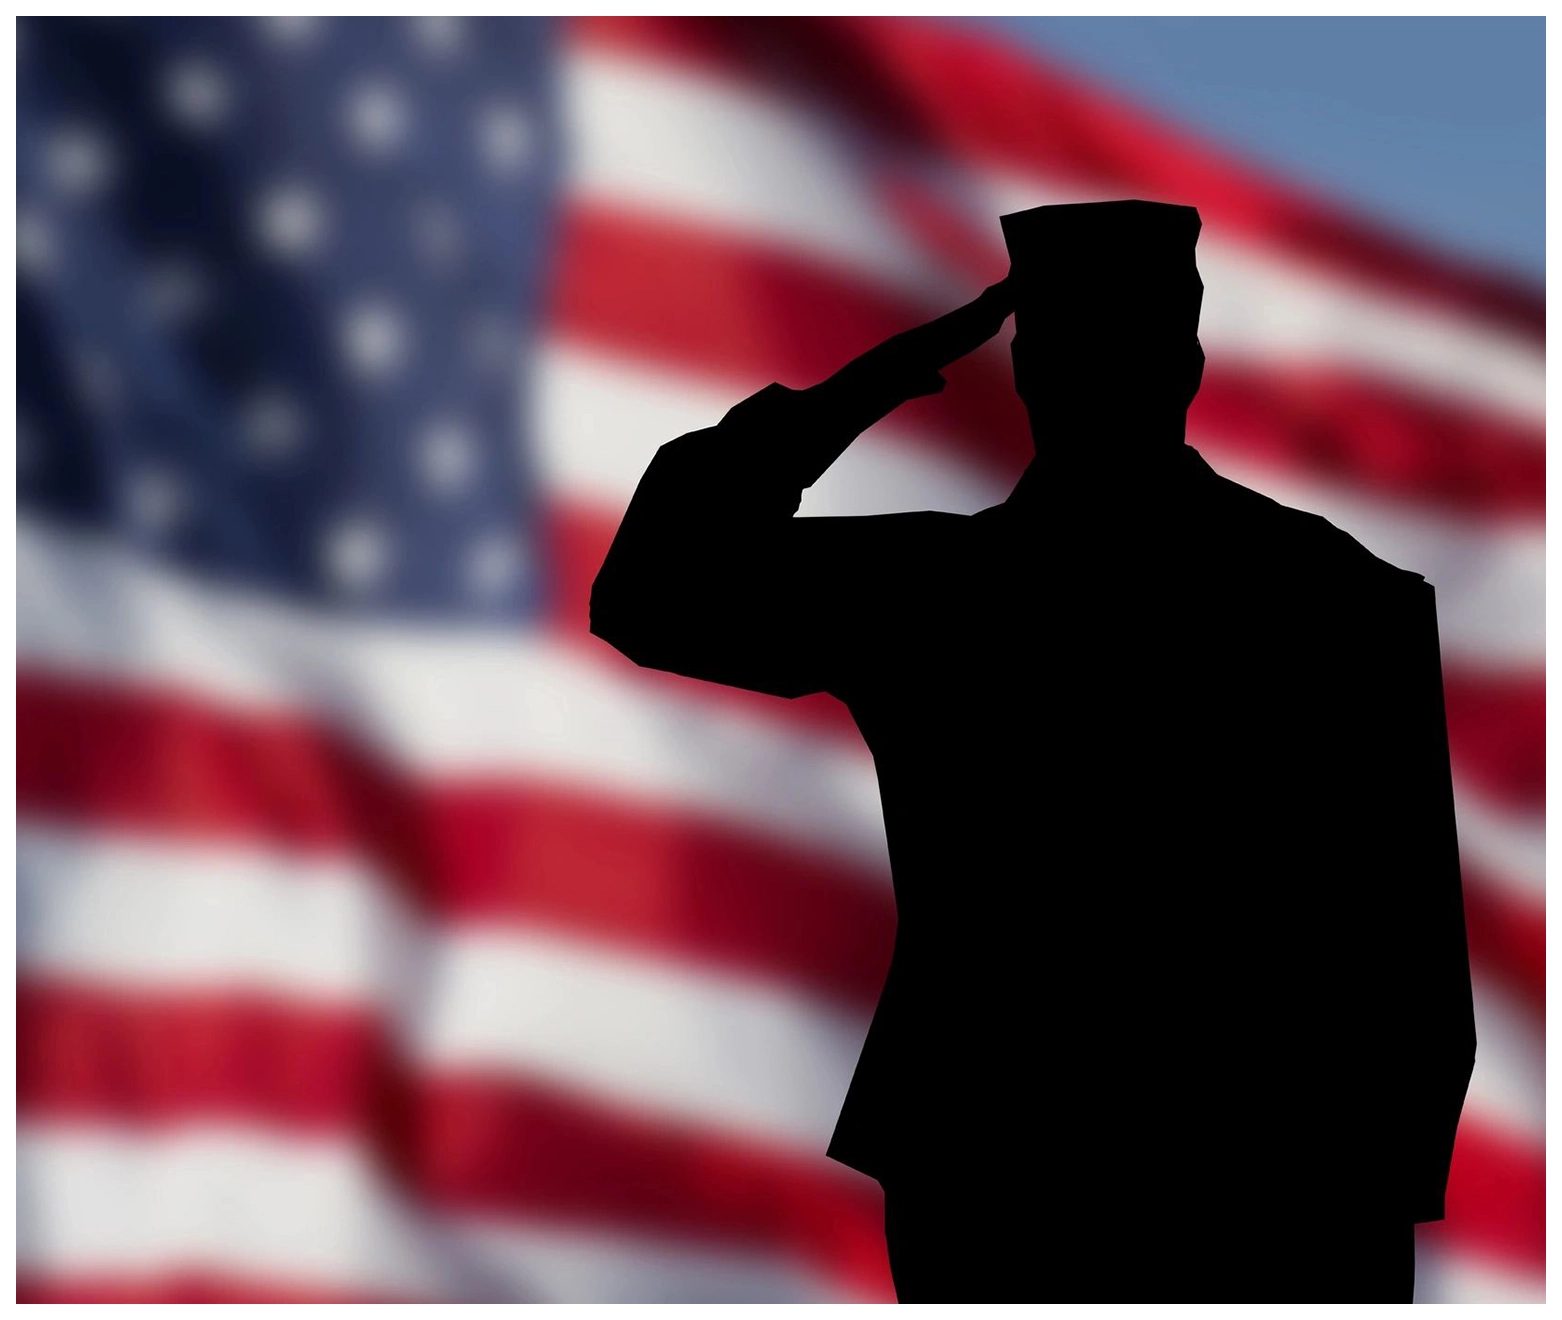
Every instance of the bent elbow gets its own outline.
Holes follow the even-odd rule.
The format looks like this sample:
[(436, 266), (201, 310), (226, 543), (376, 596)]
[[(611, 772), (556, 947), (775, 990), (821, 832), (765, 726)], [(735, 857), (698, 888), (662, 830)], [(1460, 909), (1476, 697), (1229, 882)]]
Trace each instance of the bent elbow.
[(622, 588), (611, 579), (605, 567), (593, 582), (588, 604), (588, 626), (590, 633), (627, 655), (633, 643), (633, 610), (627, 609)]
[(656, 649), (657, 633), (647, 595), (638, 582), (629, 582), (605, 567), (594, 582), (588, 608), (590, 633), (608, 644), (638, 666), (659, 668), (649, 656)]

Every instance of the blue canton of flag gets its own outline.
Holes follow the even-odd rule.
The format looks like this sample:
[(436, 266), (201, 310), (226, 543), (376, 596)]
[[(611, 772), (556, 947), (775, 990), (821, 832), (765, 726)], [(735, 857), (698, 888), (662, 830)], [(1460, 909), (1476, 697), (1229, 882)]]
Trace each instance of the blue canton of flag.
[(19, 30), (19, 499), (24, 507), (117, 533), (193, 569), (346, 609), (494, 620), (528, 617), (546, 583), (535, 540), (539, 505), (525, 445), (522, 351), (538, 306), (556, 167), (549, 23), (525, 19), (132, 20), (30, 19)]

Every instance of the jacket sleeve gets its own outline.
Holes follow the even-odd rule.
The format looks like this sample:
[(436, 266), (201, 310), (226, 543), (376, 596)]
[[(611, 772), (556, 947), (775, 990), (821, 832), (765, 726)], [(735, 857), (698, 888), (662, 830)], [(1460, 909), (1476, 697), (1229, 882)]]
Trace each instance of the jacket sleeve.
[(1385, 735), (1398, 745), (1395, 763), (1402, 777), (1402, 792), (1393, 797), (1394, 850), (1404, 859), (1400, 880), (1403, 1055), (1407, 1088), (1404, 1111), (1406, 1170), (1411, 1217), (1416, 1223), (1442, 1219), (1456, 1130), (1473, 1068), (1476, 1040), (1434, 589), (1430, 582), (1415, 580), (1392, 611), (1391, 643), (1383, 654), (1390, 667), (1382, 711)]
[(642, 666), (785, 697), (830, 690), (862, 630), (856, 625), (874, 588), (869, 518), (795, 518), (803, 492), (862, 430), (918, 391), (886, 387), (872, 398), (771, 386), (734, 407), (717, 426), (687, 434), (660, 446), (637, 487), (591, 592), (591, 631)]

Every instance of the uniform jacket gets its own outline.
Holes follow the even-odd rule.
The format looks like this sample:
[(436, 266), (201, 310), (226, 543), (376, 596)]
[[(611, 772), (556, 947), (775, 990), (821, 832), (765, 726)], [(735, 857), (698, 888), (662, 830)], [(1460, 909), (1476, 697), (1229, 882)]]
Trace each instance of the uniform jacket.
[(771, 386), (710, 428), (664, 443), (645, 473), (592, 590), (592, 631), (644, 666), (785, 697), (827, 691), (848, 706), (876, 763), (898, 911), (893, 960), (827, 1154), (878, 1179), (972, 1162), (1024, 1172), (1080, 1213), (1106, 1203), (1162, 1210), (1351, 1203), (1422, 1221), (1440, 1218), (1455, 1129), (1473, 1063), (1475, 1041), (1432, 584), (1375, 556), (1336, 526), (1227, 481), (1186, 444), (1122, 474), (1071, 463), (1068, 444), (1043, 451), (1006, 502), (971, 515), (925, 512), (854, 518), (793, 516), (835, 448), (811, 443), (809, 420)]

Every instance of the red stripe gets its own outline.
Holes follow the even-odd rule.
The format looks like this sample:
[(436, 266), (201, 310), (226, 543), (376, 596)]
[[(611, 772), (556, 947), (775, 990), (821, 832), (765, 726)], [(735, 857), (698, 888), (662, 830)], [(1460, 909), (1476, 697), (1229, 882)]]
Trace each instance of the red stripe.
[(24, 976), (18, 985), (18, 1114), (78, 1121), (110, 1119), (162, 1126), (198, 1118), (257, 1120), (310, 1132), (345, 1129), (361, 1134), (399, 1182), (422, 1201), (453, 1211), (546, 1217), (550, 1225), (674, 1233), (733, 1248), (780, 1249), (806, 1259), (847, 1286), (889, 1299), (880, 1189), (873, 1181), (825, 1159), (772, 1150), (685, 1122), (660, 1119), (514, 1077), (415, 1074), (389, 1053), (379, 1029), (365, 1016), (250, 998), (125, 993)]
[[(725, 380), (734, 400), (774, 379), (799, 387), (823, 378), (857, 353), (939, 311), (803, 259), (672, 220), (577, 203), (566, 212), (552, 315), (555, 329), (570, 341), (680, 373)], [(1471, 514), (1544, 516), (1544, 446), (1539, 431), (1442, 401), (1432, 403), (1339, 366), (1229, 364), (1216, 355), (1189, 416), (1190, 432), (1279, 467), (1334, 477), (1384, 494)], [(950, 367), (946, 392), (908, 404), (895, 415), (906, 434), (1012, 480), (1034, 451), (1003, 348), (994, 347)]]
[(1534, 1015), (1543, 1022), (1545, 1013), (1546, 955), (1545, 903), (1539, 899), (1526, 899), (1500, 884), (1482, 878), (1478, 865), (1462, 862), (1465, 915), (1471, 963), (1518, 995)]
[(416, 783), (303, 721), (214, 710), (170, 693), (122, 690), (26, 674), (19, 678), (17, 706), (17, 805), (21, 813), (192, 839), (263, 841), (307, 851), (348, 849), (369, 861), (423, 909), (453, 920), (551, 927), (799, 984), (807, 990), (871, 1008), (882, 987), (893, 939), (895, 909), (887, 878), (810, 850), (805, 841), (782, 845), (719, 822), (544, 782)]
[(150, 1128), (194, 1116), (264, 1120), (320, 1136), (353, 1124), (367, 1124), (372, 1116), (382, 1069), (380, 1032), (367, 1009), (316, 1002), (296, 1003), (279, 996), (129, 992), (23, 972), (17, 983), (17, 1099), (19, 1111), (59, 1120), (88, 1121), (107, 1116)]
[(825, 1271), (839, 1284), (872, 1300), (893, 1300), (883, 1236), (882, 1191), (876, 1182), (823, 1157), (805, 1158), (758, 1148), (692, 1123), (675, 1124), (538, 1087), (471, 1077), (436, 1081), (420, 1088), (404, 1120), (426, 1139), (404, 1173), (425, 1198), (449, 1207), (502, 1214), (518, 1212), (589, 1227), (613, 1223), (709, 1240), (713, 1245), (760, 1251), (781, 1249)]
[(1510, 808), (1543, 811), (1545, 803), (1545, 680), (1543, 671), (1526, 678), (1512, 675), (1493, 677), (1445, 670), (1444, 684), (1450, 742), (1459, 771), (1474, 787)]
[[(811, 384), (891, 335), (921, 323), (942, 309), (923, 306), (868, 282), (738, 240), (726, 234), (651, 215), (630, 214), (577, 204), (567, 209), (561, 226), (558, 283), (553, 292), (552, 329), (566, 338), (683, 372), (727, 379), (736, 399), (776, 379), (795, 387)], [(992, 353), (968, 357), (945, 372), (951, 384), (944, 394), (909, 402), (895, 416), (911, 435), (961, 439), (965, 455), (1017, 476), (1033, 451), (1023, 408)]]
[[(824, 1159), (798, 1158), (686, 1123), (672, 1123), (519, 1079), (475, 1075), (412, 1077), (386, 1055), (371, 1024), (302, 1007), (204, 996), (136, 996), (23, 977), (18, 993), (18, 1112), (23, 1116), (165, 1124), (215, 1115), (316, 1128), (335, 1125), (363, 1133), (419, 1198), (453, 1210), (546, 1216), (552, 1222), (677, 1232), (724, 1243), (792, 1251), (866, 1293), (886, 1288), (881, 1192), (875, 1183)], [(1467, 1116), (1462, 1123), (1442, 1232), (1463, 1250), (1474, 1248), (1528, 1266), (1543, 1261), (1543, 1156)]]
[(1510, 1133), (1465, 1119), (1460, 1123), (1446, 1200), (1447, 1220), (1425, 1227), (1430, 1241), (1442, 1243), (1462, 1255), (1480, 1255), (1497, 1264), (1527, 1268), (1545, 1267), (1545, 1159), (1528, 1143)]
[(1328, 365), (1268, 364), (1262, 368), (1212, 359), (1189, 415), (1189, 432), (1276, 468), (1334, 478), (1387, 496), (1463, 513), (1543, 520), (1545, 507), (1545, 450), (1542, 430), (1509, 423), (1475, 409), (1421, 399), (1403, 389)]
[(886, 146), (971, 165), (980, 163), (1110, 196), (1131, 196), (1196, 205), (1207, 227), (1349, 278), (1471, 316), (1503, 322), (1540, 342), (1545, 326), (1544, 294), (1531, 282), (1458, 261), (1297, 187), (1278, 175), (1228, 157), (1146, 109), (1003, 42), (947, 22), (853, 18), (744, 18), (591, 17), (572, 20), (571, 35), (584, 48), (689, 65), (748, 86), (763, 85), (872, 127)]

